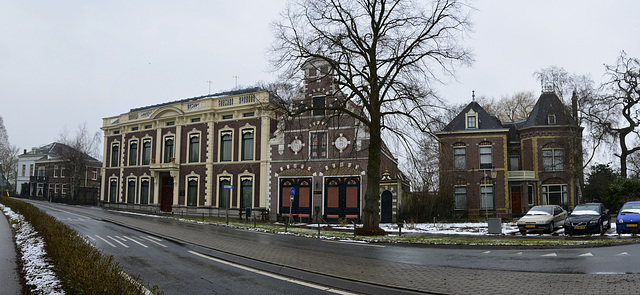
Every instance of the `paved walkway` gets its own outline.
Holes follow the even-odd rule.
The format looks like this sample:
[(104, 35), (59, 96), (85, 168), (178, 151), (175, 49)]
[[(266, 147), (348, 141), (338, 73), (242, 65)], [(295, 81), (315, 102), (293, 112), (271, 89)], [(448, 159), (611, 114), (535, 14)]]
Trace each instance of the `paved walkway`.
[(5, 294), (22, 294), (22, 286), (20, 282), (17, 267), (17, 261), (16, 263), (17, 255), (13, 239), (13, 235), (10, 226), (4, 213), (0, 211), (0, 287), (0, 293)]
[(577, 274), (541, 273), (466, 269), (403, 263), (313, 251), (296, 247), (284, 247), (267, 243), (251, 243), (225, 235), (224, 237), (206, 234), (206, 225), (179, 226), (162, 219), (140, 217), (104, 212), (102, 215), (105, 220), (127, 226), (171, 240), (176, 240), (209, 249), (213, 249), (273, 264), (350, 280), (436, 294), (548, 294), (552, 293), (563, 294), (636, 294), (640, 288), (640, 274)]

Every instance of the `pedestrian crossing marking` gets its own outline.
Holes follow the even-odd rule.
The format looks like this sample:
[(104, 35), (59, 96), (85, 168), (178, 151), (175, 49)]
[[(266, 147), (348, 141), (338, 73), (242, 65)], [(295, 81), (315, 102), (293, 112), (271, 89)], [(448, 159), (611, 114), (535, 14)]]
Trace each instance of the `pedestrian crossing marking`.
[(106, 236), (109, 238), (123, 246), (123, 247), (128, 248), (130, 247), (121, 242), (117, 239), (113, 237), (109, 236)]
[(125, 238), (134, 242), (145, 248), (147, 248), (149, 247), (139, 242), (134, 239), (130, 238), (132, 237), (125, 236), (124, 238)]
[(97, 235), (95, 236), (100, 239), (106, 243), (114, 248), (118, 247), (107, 240)]
[(149, 237), (142, 236), (139, 238), (145, 239), (162, 247), (167, 247), (167, 246), (160, 243), (154, 240)]

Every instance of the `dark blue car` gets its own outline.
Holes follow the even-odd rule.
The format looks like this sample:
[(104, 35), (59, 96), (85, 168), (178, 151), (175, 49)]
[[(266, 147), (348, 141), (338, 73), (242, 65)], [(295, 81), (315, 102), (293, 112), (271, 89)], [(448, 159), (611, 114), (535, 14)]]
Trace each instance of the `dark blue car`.
[(602, 234), (611, 227), (609, 211), (602, 203), (589, 203), (577, 205), (567, 218), (564, 225), (565, 234), (569, 235), (578, 234)]
[(624, 204), (620, 210), (616, 219), (616, 230), (618, 234), (627, 233), (637, 233), (640, 229), (639, 230), (640, 218), (640, 201), (631, 201)]

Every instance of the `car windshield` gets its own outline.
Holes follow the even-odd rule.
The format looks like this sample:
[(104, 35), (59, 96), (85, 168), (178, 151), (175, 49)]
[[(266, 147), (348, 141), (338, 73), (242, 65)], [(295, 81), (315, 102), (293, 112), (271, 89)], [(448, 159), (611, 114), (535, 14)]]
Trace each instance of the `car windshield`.
[(574, 208), (572, 215), (600, 215), (599, 210), (599, 205), (579, 205)]
[(621, 208), (620, 212), (623, 213), (640, 213), (640, 203), (627, 203)]
[(537, 206), (530, 209), (530, 211), (525, 215), (551, 215), (553, 211), (553, 208), (551, 207), (541, 207)]

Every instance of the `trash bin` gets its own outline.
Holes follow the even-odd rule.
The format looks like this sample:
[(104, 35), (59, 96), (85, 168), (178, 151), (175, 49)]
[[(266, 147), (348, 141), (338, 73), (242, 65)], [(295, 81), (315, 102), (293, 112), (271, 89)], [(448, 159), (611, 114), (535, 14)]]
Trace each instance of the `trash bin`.
[(488, 218), (488, 233), (491, 234), (502, 234), (502, 229), (501, 218)]

